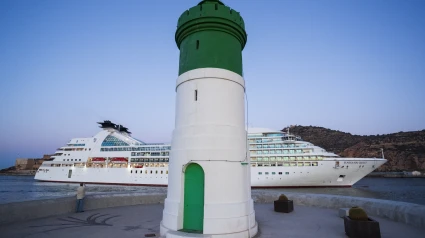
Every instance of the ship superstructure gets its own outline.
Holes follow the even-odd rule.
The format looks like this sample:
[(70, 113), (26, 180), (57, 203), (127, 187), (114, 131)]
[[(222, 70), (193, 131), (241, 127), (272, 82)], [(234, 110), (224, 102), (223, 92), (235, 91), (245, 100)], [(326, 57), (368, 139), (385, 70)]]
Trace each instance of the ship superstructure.
[[(168, 168), (171, 145), (167, 143), (146, 143), (131, 136), (131, 132), (124, 126), (115, 124), (110, 121), (99, 122), (102, 131), (89, 138), (73, 138), (65, 146), (58, 148), (51, 161), (43, 162), (36, 174), (35, 179), (42, 181), (73, 183), (81, 182), (99, 184), (167, 186), (168, 182)], [(350, 186), (386, 162), (384, 158), (343, 158), (303, 140), (299, 137), (285, 132), (261, 128), (248, 128), (248, 155), (251, 159), (251, 187), (315, 187)]]

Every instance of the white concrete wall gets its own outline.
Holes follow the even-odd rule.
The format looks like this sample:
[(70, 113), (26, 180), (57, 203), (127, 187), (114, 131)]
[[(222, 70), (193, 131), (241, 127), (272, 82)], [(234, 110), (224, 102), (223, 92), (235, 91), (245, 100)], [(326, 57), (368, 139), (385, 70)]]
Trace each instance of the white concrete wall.
[[(337, 209), (345, 207), (359, 206), (365, 209), (369, 215), (383, 217), (395, 221), (418, 227), (425, 227), (425, 206), (417, 204), (376, 199), (332, 195), (312, 194), (285, 193), (296, 205), (318, 207), (335, 209), (335, 216), (339, 215)], [(44, 200), (0, 204), (0, 224), (4, 224), (45, 217), (75, 212), (75, 197), (68, 197), (66, 198), (60, 198)], [(163, 203), (167, 194), (153, 194), (149, 195), (140, 193), (131, 193), (128, 194), (90, 195), (86, 197), (85, 210), (92, 210), (113, 207), (159, 203)], [(252, 197), (256, 203), (270, 203), (270, 209), (272, 209), (272, 202), (277, 199), (281, 192), (270, 190), (254, 190)]]
[[(19, 202), (4, 204), (0, 204), (0, 224), (4, 224), (39, 218), (75, 212), (76, 204), (76, 197), (70, 197), (51, 199)], [(166, 194), (139, 194), (135, 193), (133, 194), (119, 194), (97, 195), (92, 195), (86, 196), (84, 204), (84, 210), (91, 210), (112, 207), (159, 203), (163, 203)]]
[[(239, 75), (228, 70), (213, 68), (205, 68), (188, 71), (178, 77), (176, 89), (176, 116), (171, 147), (168, 191), (163, 214), (161, 235), (168, 230), (179, 230), (183, 228), (184, 182), (184, 170), (189, 163), (198, 163), (203, 169), (205, 174), (204, 219), (203, 234), (231, 234), (236, 237), (235, 232), (247, 232), (250, 224), (256, 232), (255, 216), (250, 191), (250, 166), (240, 164), (249, 161), (245, 124), (245, 118), (244, 79)], [(195, 90), (197, 90), (197, 97), (195, 100)]]
[[(395, 221), (419, 227), (425, 227), (425, 206), (417, 204), (369, 198), (355, 197), (332, 195), (318, 194), (284, 193), (289, 199), (293, 200), (296, 205), (308, 206), (334, 209), (345, 208), (349, 208), (354, 206), (358, 206), (364, 209), (368, 215), (383, 217)], [(278, 196), (283, 192), (262, 190), (253, 192), (253, 198), (255, 203), (271, 203), (278, 198)]]

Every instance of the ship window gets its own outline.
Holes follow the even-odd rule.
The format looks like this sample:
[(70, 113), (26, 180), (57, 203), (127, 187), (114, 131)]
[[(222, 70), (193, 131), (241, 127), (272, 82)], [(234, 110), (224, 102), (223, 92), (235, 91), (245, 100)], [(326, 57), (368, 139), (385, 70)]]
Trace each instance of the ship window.
[(285, 172), (286, 175), (289, 175), (289, 172)]
[(101, 146), (129, 146), (129, 144), (113, 136), (109, 135), (108, 135), (102, 143)]
[(137, 173), (137, 170), (135, 170), (135, 173)]
[(265, 172), (266, 175), (270, 174), (268, 173), (270, 172)]
[(166, 174), (168, 174), (168, 170), (167, 169)]
[(279, 175), (282, 175), (282, 172), (279, 172)]
[(199, 40), (197, 40), (196, 43), (196, 48), (198, 51), (199, 47)]
[(65, 161), (65, 159), (62, 160)]
[(272, 172), (272, 175), (275, 175), (275, 172)]
[(150, 174), (152, 174), (152, 170), (151, 169)]
[(262, 172), (258, 172), (259, 175), (262, 175)]
[(157, 175), (158, 173), (158, 171), (154, 171), (156, 172)]
[(69, 161), (69, 159), (66, 160)]
[(340, 175), (339, 178), (345, 178), (345, 175)]
[(195, 98), (195, 101), (197, 101), (198, 93), (197, 89), (196, 91), (195, 89), (195, 96), (194, 94)]
[(132, 170), (129, 172), (133, 173)]
[(161, 174), (163, 174), (163, 171), (161, 171)]
[(149, 173), (147, 172), (149, 171), (145, 170), (145, 174)]

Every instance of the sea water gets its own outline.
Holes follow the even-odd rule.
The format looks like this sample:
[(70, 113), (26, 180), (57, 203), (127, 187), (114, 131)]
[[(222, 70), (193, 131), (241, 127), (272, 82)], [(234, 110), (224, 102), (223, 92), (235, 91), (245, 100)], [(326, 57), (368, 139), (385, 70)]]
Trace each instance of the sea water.
[[(278, 191), (287, 192), (308, 193), (327, 194), (362, 197), (382, 199), (415, 203), (425, 205), (425, 178), (370, 178), (366, 177), (357, 182), (352, 188), (297, 188), (273, 189)], [(0, 176), (0, 204), (33, 200), (75, 196), (78, 184), (53, 183), (36, 181), (33, 176)], [(156, 193), (166, 193), (167, 187), (135, 186), (101, 185), (86, 184), (86, 194), (132, 193), (133, 192), (149, 194)], [(254, 189), (253, 193), (257, 190), (263, 189)]]

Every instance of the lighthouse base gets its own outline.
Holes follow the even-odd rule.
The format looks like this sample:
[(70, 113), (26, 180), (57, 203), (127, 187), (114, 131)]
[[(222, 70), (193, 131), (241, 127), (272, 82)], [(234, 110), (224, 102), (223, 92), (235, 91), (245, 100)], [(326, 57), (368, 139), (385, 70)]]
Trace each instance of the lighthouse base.
[(189, 237), (200, 238), (249, 238), (253, 237), (257, 234), (258, 230), (258, 225), (255, 221), (255, 225), (248, 231), (248, 230), (240, 232), (224, 234), (206, 234), (188, 233), (180, 231), (176, 231), (170, 230), (164, 226), (163, 225), (161, 221), (160, 228), (160, 233), (162, 238), (185, 238)]

